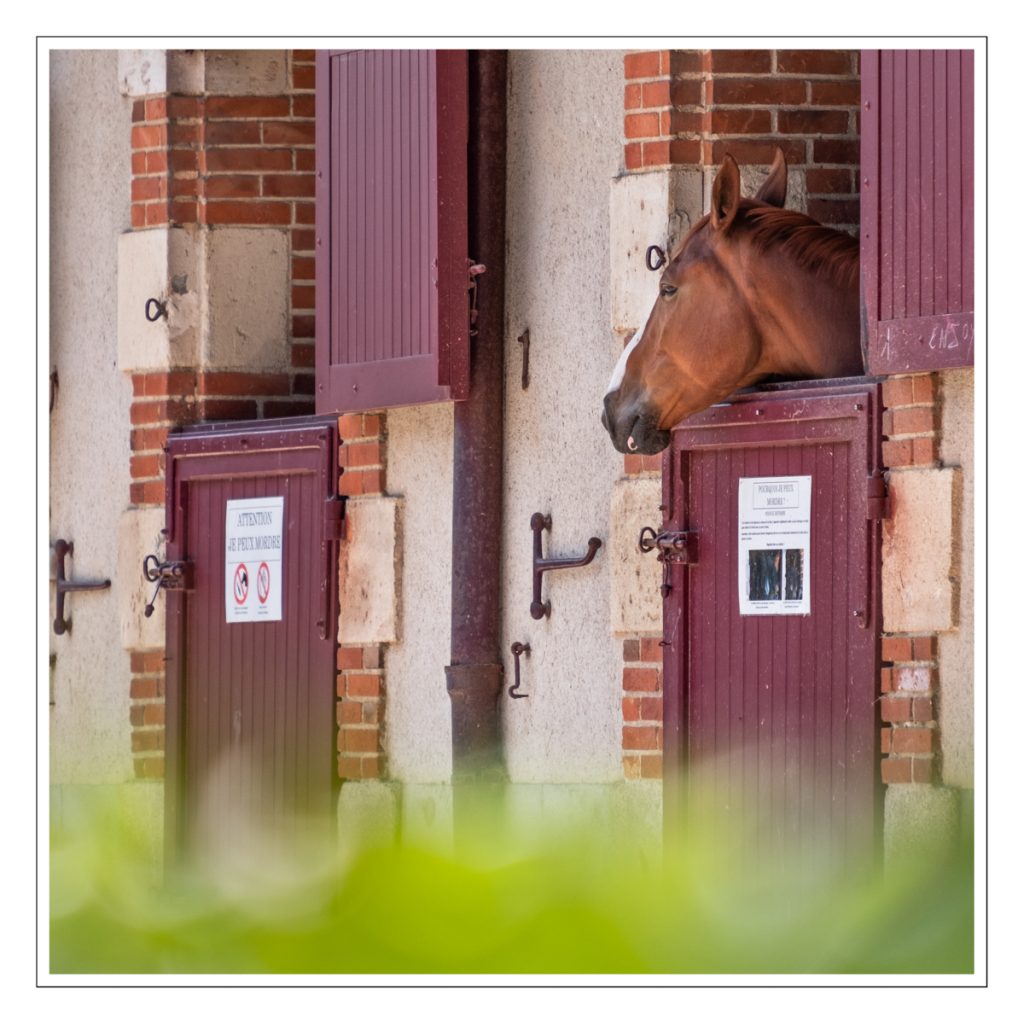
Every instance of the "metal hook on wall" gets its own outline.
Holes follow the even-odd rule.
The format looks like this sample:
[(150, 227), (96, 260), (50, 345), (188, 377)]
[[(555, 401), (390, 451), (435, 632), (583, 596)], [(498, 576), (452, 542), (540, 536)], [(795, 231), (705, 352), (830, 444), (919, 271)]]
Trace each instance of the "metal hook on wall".
[(551, 529), (551, 516), (534, 512), (530, 525), (534, 535), (533, 542), (533, 599), (530, 609), (531, 616), (538, 620), (550, 615), (551, 606), (550, 601), (542, 602), (542, 577), (545, 572), (589, 565), (603, 543), (599, 538), (591, 537), (588, 541), (588, 549), (585, 555), (575, 558), (543, 558), (541, 535), (544, 529)]
[[(645, 261), (646, 266), (649, 271), (657, 271), (666, 263), (666, 255), (663, 249), (657, 245), (651, 245), (646, 248)], [(656, 257), (656, 262), (652, 257)]]
[(58, 539), (53, 546), (56, 558), (56, 606), (53, 627), (55, 635), (63, 635), (71, 631), (71, 621), (64, 616), (64, 600), (67, 593), (109, 589), (112, 583), (109, 579), (92, 582), (74, 582), (67, 579), (66, 575), (65, 558), (74, 553), (74, 544), (63, 539)]
[(525, 654), (528, 657), (531, 649), (529, 643), (524, 644), (517, 641), (512, 643), (511, 648), (511, 652), (514, 657), (514, 683), (509, 687), (508, 692), (509, 696), (514, 699), (527, 698), (528, 694), (519, 692), (520, 682), (520, 656)]
[(148, 322), (155, 322), (161, 318), (167, 319), (168, 314), (166, 301), (162, 302), (155, 298), (150, 298), (146, 301), (145, 308), (145, 316)]

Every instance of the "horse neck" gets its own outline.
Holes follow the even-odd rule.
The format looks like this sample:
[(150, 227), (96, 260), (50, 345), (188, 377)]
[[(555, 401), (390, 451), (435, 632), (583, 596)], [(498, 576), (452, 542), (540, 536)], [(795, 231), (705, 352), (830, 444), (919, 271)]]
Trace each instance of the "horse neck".
[(795, 377), (833, 377), (861, 373), (857, 290), (826, 275), (808, 270), (784, 259), (773, 259), (770, 253), (768, 258), (760, 261), (761, 273), (749, 275), (748, 298), (762, 337), (762, 354), (754, 375), (758, 377), (768, 374)]

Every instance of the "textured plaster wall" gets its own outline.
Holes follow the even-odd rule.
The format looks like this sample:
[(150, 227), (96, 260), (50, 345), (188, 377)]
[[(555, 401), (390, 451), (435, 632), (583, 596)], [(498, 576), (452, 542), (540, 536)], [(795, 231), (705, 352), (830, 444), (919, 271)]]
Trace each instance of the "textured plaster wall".
[[(620, 686), (622, 651), (610, 632), (608, 544), (612, 488), (623, 467), (600, 422), (601, 399), (622, 344), (610, 329), (609, 264), (609, 186), (621, 169), (622, 53), (609, 51), (519, 51), (510, 53), (506, 370), (505, 561), (503, 657), (510, 682), (513, 668), (508, 646), (515, 640), (531, 644), (531, 656), (522, 663), (525, 700), (501, 699), (507, 763), (512, 782), (603, 782), (621, 779)], [(590, 567), (546, 574), (543, 597), (552, 603), (551, 617), (538, 622), (530, 618), (532, 535), (528, 524), (534, 511), (552, 515), (552, 528), (543, 538), (546, 556), (581, 555), (591, 535), (606, 542)], [(522, 391), (520, 334), (530, 329), (530, 389)]]
[[(118, 527), (129, 489), (129, 409), (132, 385), (119, 368), (117, 344), (117, 287), (118, 237), (129, 225), (131, 101), (119, 94), (117, 51), (53, 51), (50, 60), (50, 367), (59, 373), (59, 390), (50, 421), (49, 510), (51, 544), (58, 536), (74, 542), (75, 554), (66, 564), (73, 579), (114, 579), (118, 560)], [(58, 638), (50, 632), (51, 669), (50, 764), (52, 784), (124, 782), (132, 778), (128, 708), (129, 660), (121, 644), (120, 595), (117, 586), (97, 594), (70, 595), (67, 604), (74, 630)]]
[(444, 670), (450, 659), (452, 470), (453, 409), (447, 403), (388, 411), (388, 493), (401, 499), (397, 531), (398, 566), (400, 601), (397, 642), (388, 647), (386, 656), (385, 749), (389, 776), (405, 783), (448, 782), (451, 772), (451, 717)]
[(973, 787), (974, 685), (975, 636), (974, 628), (974, 376), (971, 370), (958, 370), (942, 374), (940, 390), (942, 425), (941, 459), (944, 465), (960, 467), (959, 484), (953, 495), (953, 537), (952, 582), (956, 628), (939, 636), (939, 720), (942, 754), (942, 781), (948, 785)]

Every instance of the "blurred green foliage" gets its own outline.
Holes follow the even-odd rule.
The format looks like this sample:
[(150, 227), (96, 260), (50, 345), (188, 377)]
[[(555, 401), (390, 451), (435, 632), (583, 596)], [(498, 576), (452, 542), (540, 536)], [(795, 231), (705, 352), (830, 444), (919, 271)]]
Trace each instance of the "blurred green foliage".
[(659, 865), (627, 837), (566, 832), (515, 847), (488, 823), (453, 853), (409, 844), (369, 847), (345, 858), (310, 843), (293, 845), (287, 856), (256, 856), (252, 845), (213, 870), (157, 879), (143, 839), (110, 811), (98, 811), (72, 829), (54, 830), (51, 846), (51, 969), (52, 973), (529, 974), (963, 973), (973, 971), (973, 876), (966, 846), (949, 856), (923, 856), (861, 881), (830, 879), (813, 857), (753, 869), (737, 839), (707, 825), (697, 835), (667, 843)]

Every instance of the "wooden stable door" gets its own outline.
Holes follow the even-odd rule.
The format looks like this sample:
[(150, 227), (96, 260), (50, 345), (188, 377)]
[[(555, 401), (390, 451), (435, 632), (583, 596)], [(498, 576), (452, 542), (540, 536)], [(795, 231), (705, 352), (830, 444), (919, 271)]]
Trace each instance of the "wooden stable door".
[(880, 396), (877, 384), (835, 382), (813, 387), (782, 386), (770, 391), (743, 395), (692, 418), (674, 431), (665, 477), (666, 535), (678, 540), (669, 550), (665, 607), (665, 731), (667, 824), (697, 827), (711, 815), (717, 824), (748, 829), (750, 854), (806, 852), (824, 843), (842, 864), (872, 857), (878, 834), (878, 772), (879, 518), (884, 512), (884, 492), (879, 474)]
[(337, 457), (336, 420), (307, 418), (274, 422), (207, 425), (169, 438), (167, 559), (183, 565), (187, 589), (167, 590), (167, 839), (172, 856), (230, 862), (232, 854), (260, 843), (288, 843), (297, 829), (333, 819), (336, 776), (335, 662), (337, 609), (335, 584), (340, 503), (336, 497)]

